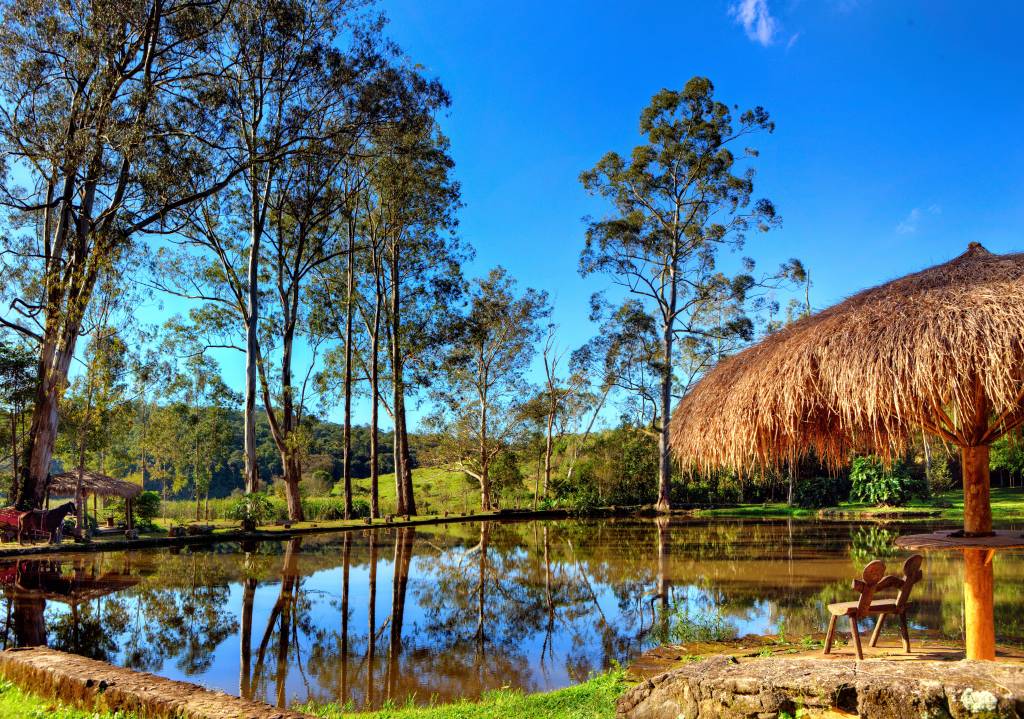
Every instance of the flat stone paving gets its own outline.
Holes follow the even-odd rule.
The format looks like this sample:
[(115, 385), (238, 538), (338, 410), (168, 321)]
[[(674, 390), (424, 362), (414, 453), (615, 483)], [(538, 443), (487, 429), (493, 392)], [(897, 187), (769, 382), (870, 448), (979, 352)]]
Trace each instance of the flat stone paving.
[[(815, 644), (810, 648), (797, 639), (779, 641), (777, 637), (747, 636), (733, 641), (662, 645), (648, 650), (631, 663), (627, 669), (627, 675), (634, 680), (648, 679), (702, 658), (721, 655), (743, 662), (768, 657), (809, 659), (831, 662), (853, 659), (855, 655), (852, 645), (842, 643), (842, 637), (829, 655), (824, 655), (821, 648), (824, 634), (814, 636)], [(865, 661), (882, 660), (897, 662), (946, 661), (961, 661), (965, 656), (963, 644), (937, 638), (912, 636), (912, 653), (904, 653), (899, 638), (883, 636), (876, 647), (869, 647), (866, 638), (863, 644)], [(1024, 650), (1009, 647), (997, 646), (997, 662), (1024, 665)]]
[(176, 681), (111, 665), (107, 663), (42, 647), (0, 651), (0, 674), (24, 689), (50, 699), (56, 699), (85, 709), (134, 712), (148, 719), (310, 719), (310, 715), (276, 708), (269, 705), (206, 689), (194, 684)]

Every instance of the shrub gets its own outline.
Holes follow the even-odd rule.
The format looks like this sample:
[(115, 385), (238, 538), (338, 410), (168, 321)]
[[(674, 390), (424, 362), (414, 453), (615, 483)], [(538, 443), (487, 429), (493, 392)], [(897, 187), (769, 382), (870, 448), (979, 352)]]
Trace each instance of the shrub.
[[(303, 512), (307, 520), (318, 521), (327, 521), (340, 519), (344, 518), (344, 499), (337, 497), (311, 497), (302, 500)], [(369, 503), (363, 500), (353, 500), (353, 518), (360, 518), (369, 516)]]
[(937, 492), (944, 492), (953, 489), (955, 485), (953, 474), (949, 462), (948, 457), (943, 454), (934, 454), (931, 459), (931, 465), (928, 471), (928, 478), (930, 489)]
[(880, 459), (874, 456), (854, 458), (850, 471), (851, 489), (851, 499), (872, 504), (881, 504), (899, 506), (915, 496), (928, 496), (927, 484), (921, 479), (912, 477), (907, 465), (901, 461), (894, 462), (890, 468), (885, 468)]
[[(152, 491), (144, 491), (133, 500), (133, 517), (136, 527), (143, 530), (150, 530), (155, 528), (154, 520), (160, 513), (161, 500), (158, 492)], [(107, 514), (114, 517), (116, 523), (122, 523), (126, 522), (126, 502), (123, 498), (114, 500), (107, 500), (105, 507)]]
[(844, 478), (838, 478), (817, 476), (800, 480), (795, 488), (794, 495), (794, 501), (796, 505), (803, 508), (816, 509), (835, 506), (849, 497), (849, 484)]
[(244, 525), (255, 527), (270, 520), (275, 514), (273, 505), (268, 497), (261, 493), (251, 493), (237, 500), (229, 511), (229, 517), (240, 521)]
[(737, 629), (729, 622), (720, 609), (709, 611), (692, 611), (684, 604), (677, 604), (671, 612), (667, 640), (675, 643), (718, 642), (734, 639), (737, 635)]

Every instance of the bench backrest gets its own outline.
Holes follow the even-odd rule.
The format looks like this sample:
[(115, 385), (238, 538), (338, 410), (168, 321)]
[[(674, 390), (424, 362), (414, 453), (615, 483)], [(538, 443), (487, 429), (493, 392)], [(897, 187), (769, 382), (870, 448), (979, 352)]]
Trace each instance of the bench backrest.
[(904, 562), (902, 583), (897, 596), (897, 609), (901, 611), (906, 607), (912, 590), (915, 584), (923, 578), (923, 574), (921, 567), (923, 560), (923, 556), (915, 554), (910, 557)]
[(867, 616), (871, 602), (877, 589), (885, 574), (885, 563), (880, 560), (873, 560), (864, 569), (862, 579), (854, 579), (852, 588), (861, 594), (856, 611), (856, 618), (862, 618)]

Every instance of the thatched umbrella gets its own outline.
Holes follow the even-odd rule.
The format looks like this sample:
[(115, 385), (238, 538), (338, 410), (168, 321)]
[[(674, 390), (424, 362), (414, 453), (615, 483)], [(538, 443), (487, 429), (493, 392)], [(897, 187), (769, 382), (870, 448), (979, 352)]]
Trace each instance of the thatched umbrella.
[[(989, 444), (1024, 424), (1024, 254), (994, 255), (973, 242), (965, 253), (951, 261), (864, 291), (836, 305), (779, 330), (757, 344), (719, 363), (680, 401), (672, 420), (672, 449), (684, 464), (702, 470), (724, 466), (743, 468), (791, 462), (811, 453), (835, 468), (845, 464), (854, 452), (875, 453), (889, 459), (905, 451), (913, 433), (921, 429), (955, 444), (961, 449), (964, 492), (964, 532), (975, 544), (993, 532), (989, 494)], [(972, 582), (991, 587), (991, 563), (968, 552), (968, 655), (994, 655), (990, 588), (986, 618), (980, 617), (978, 631), (972, 631)]]

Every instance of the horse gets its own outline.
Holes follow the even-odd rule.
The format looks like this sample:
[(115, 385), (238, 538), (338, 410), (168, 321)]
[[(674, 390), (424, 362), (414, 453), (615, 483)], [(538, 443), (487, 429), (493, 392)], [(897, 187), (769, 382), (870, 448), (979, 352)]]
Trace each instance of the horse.
[(28, 532), (30, 537), (35, 534), (47, 534), (49, 543), (59, 543), (62, 538), (62, 529), (64, 520), (66, 516), (76, 511), (75, 503), (70, 501), (52, 510), (34, 510), (24, 513), (19, 519), (17, 539), (20, 545), (26, 532)]

